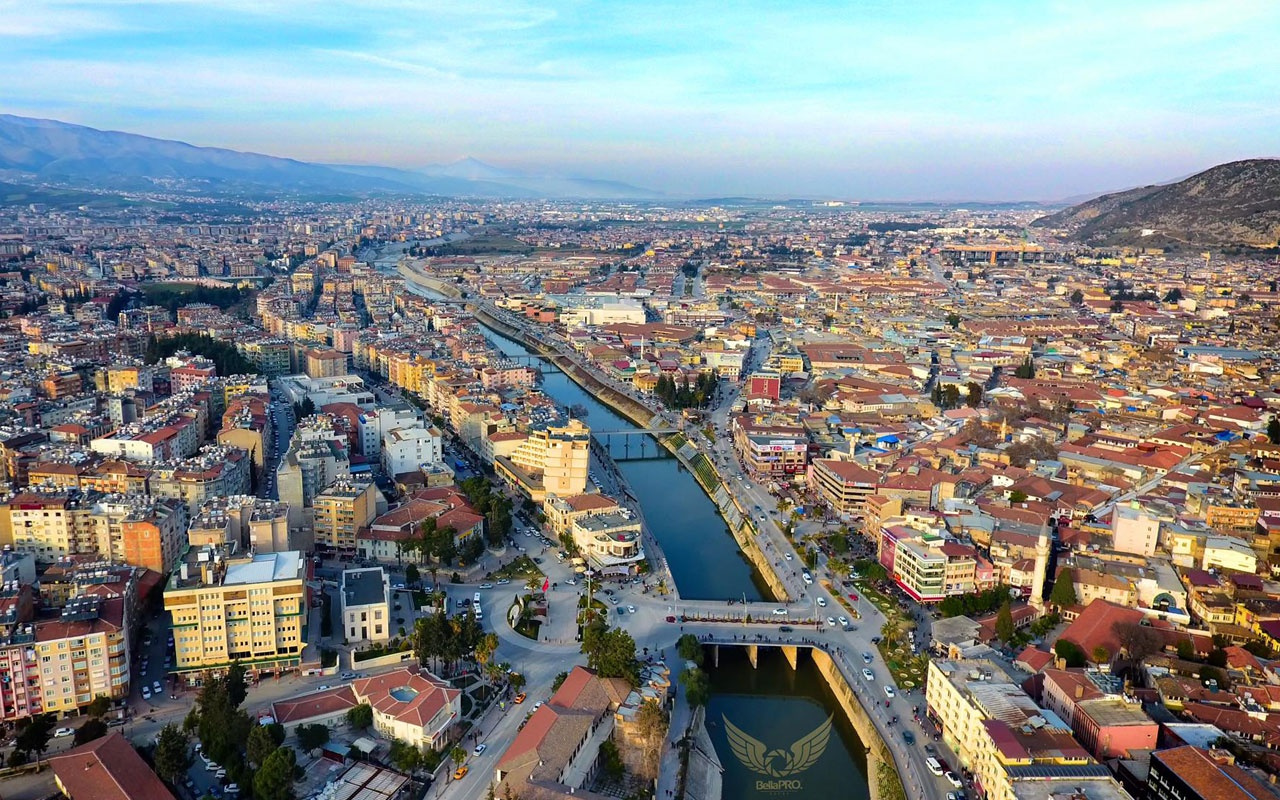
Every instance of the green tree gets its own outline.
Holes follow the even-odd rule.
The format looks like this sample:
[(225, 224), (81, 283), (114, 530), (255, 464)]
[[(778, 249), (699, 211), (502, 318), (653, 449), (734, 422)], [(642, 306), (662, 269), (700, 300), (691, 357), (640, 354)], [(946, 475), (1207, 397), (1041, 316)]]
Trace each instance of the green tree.
[(1015, 633), (1014, 621), (1013, 621), (1010, 602), (1006, 599), (998, 611), (995, 624), (995, 631), (998, 638), (1006, 644), (1013, 640)]
[(946, 320), (947, 324), (953, 329), (958, 329), (959, 326), (962, 320), (959, 314), (952, 312), (947, 314)]
[(1271, 444), (1280, 443), (1280, 415), (1273, 414), (1270, 418), (1266, 430), (1266, 434)]
[(1178, 657), (1183, 660), (1192, 660), (1196, 657), (1194, 643), (1188, 637), (1177, 641), (1176, 646)]
[(246, 757), (249, 762), (256, 767), (260, 767), (269, 755), (282, 744), (283, 739), (277, 740), (267, 726), (257, 725), (250, 731), (246, 744)]
[(239, 661), (233, 661), (228, 670), (225, 679), (228, 699), (234, 708), (240, 708), (247, 696), (246, 670)]
[(153, 762), (156, 773), (162, 778), (171, 783), (176, 783), (191, 765), (191, 758), (188, 748), (188, 736), (177, 727), (168, 723), (161, 730), (157, 737), (157, 742), (153, 757)]
[(509, 682), (513, 690), (518, 693), (526, 684), (527, 678), (521, 673), (517, 672), (509, 673)]
[(966, 384), (967, 390), (966, 401), (966, 405), (972, 408), (976, 408), (981, 404), (983, 397), (983, 387), (979, 384), (975, 382), (970, 382)]
[(108, 731), (108, 726), (99, 718), (91, 717), (76, 730), (73, 741), (76, 746), (87, 743), (106, 735)]
[(1018, 366), (1015, 372), (1015, 377), (1022, 379), (1033, 379), (1036, 375), (1032, 358), (1029, 354), (1022, 364)]
[(364, 730), (370, 727), (373, 723), (373, 715), (371, 706), (367, 703), (362, 703), (346, 711), (346, 721), (352, 727), (359, 730)]
[(1009, 502), (1012, 504), (1018, 504), (1026, 502), (1029, 499), (1027, 494), (1020, 490), (1013, 490), (1009, 496)]
[(1070, 296), (1070, 301), (1073, 305), (1078, 306), (1082, 305), (1084, 301), (1084, 296), (1080, 289), (1075, 289)]
[(406, 584), (412, 586), (417, 585), (420, 579), (420, 573), (417, 566), (413, 564), (409, 564), (406, 568), (405, 573)]
[(256, 800), (294, 800), (293, 779), (296, 762), (296, 755), (291, 747), (279, 747), (268, 756), (263, 764), (256, 772), (253, 779), (253, 793)]
[(330, 732), (327, 726), (321, 724), (299, 725), (296, 732), (299, 745), (304, 752), (309, 753), (327, 743), (330, 737)]
[(57, 721), (53, 714), (44, 713), (35, 715), (19, 721), (19, 732), (15, 741), (16, 748), (30, 754), (35, 754), (38, 761), (47, 748)]
[(568, 677), (568, 672), (562, 671), (556, 675), (552, 682), (551, 689), (553, 693), (560, 688)]
[(456, 766), (460, 766), (465, 760), (466, 756), (466, 752), (462, 747), (455, 745), (450, 751), (450, 758)]
[(710, 692), (709, 675), (704, 671), (697, 667), (686, 669), (680, 674), (680, 682), (685, 688), (687, 702), (693, 707), (705, 706), (709, 698)]
[(1054, 652), (1059, 658), (1063, 659), (1067, 668), (1080, 668), (1086, 666), (1087, 660), (1084, 651), (1079, 645), (1070, 640), (1059, 638), (1054, 645)]
[(1167, 292), (1163, 299), (1163, 303), (1174, 304), (1180, 302), (1183, 298), (1183, 294), (1180, 288), (1174, 287)]
[(611, 739), (606, 739), (599, 748), (599, 755), (604, 773), (613, 780), (621, 779), (626, 769), (617, 746)]
[(393, 739), (388, 754), (388, 760), (399, 770), (406, 773), (411, 773), (418, 768), (422, 760), (421, 753), (418, 748), (408, 744), (398, 739)]
[(86, 713), (90, 716), (100, 718), (106, 715), (111, 710), (111, 702), (110, 698), (104, 695), (97, 695), (89, 704), (86, 708)]
[(684, 661), (694, 663), (698, 668), (702, 666), (704, 655), (702, 646), (695, 635), (691, 634), (684, 634), (677, 640), (677, 651), (680, 657)]
[(1058, 573), (1048, 600), (1049, 604), (1060, 609), (1076, 605), (1078, 600), (1074, 587), (1073, 574), (1071, 568), (1063, 568)]
[(624, 678), (633, 686), (639, 686), (639, 668), (636, 656), (636, 648), (634, 640), (628, 632), (619, 628), (608, 628), (602, 631), (595, 625), (589, 625), (584, 630), (581, 651), (587, 656), (588, 667), (594, 670), (602, 677)]
[(1099, 664), (1106, 664), (1110, 663), (1111, 657), (1110, 651), (1104, 645), (1098, 645), (1093, 648), (1091, 653), (1094, 663)]

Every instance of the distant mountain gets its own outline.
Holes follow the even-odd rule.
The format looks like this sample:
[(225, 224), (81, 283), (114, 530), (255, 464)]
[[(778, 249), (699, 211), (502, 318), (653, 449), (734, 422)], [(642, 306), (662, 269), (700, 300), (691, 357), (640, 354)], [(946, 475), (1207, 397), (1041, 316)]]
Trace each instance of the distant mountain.
[(1076, 241), (1104, 245), (1175, 242), (1199, 246), (1275, 246), (1280, 238), (1280, 159), (1253, 159), (1226, 163), (1169, 184), (1146, 186), (1100, 196), (1035, 221), (1034, 227), (1065, 230)]
[(56, 121), (0, 114), (0, 175), (15, 182), (29, 180), (111, 190), (145, 190), (163, 187), (237, 195), (402, 193), (448, 196), (609, 199), (657, 197), (659, 193), (615, 182), (530, 175), (502, 170), (471, 159), (417, 172), (377, 166), (327, 165), (219, 148), (199, 147), (181, 142), (93, 128)]
[(439, 178), (443, 177), (481, 182), (513, 188), (529, 196), (553, 198), (609, 199), (655, 199), (663, 197), (662, 193), (620, 182), (586, 178), (531, 174), (497, 167), (469, 157), (448, 164), (427, 166), (418, 170), (422, 175)]

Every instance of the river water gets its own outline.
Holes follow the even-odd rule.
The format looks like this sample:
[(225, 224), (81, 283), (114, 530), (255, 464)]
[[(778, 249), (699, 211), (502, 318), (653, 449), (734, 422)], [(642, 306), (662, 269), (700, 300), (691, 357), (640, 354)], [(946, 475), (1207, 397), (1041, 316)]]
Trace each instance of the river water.
[[(723, 799), (838, 798), (842, 800), (866, 800), (869, 796), (864, 747), (813, 663), (805, 656), (794, 671), (778, 651), (762, 647), (757, 668), (751, 667), (743, 650), (725, 647), (721, 651), (719, 666), (709, 668), (712, 695), (707, 710), (708, 730), (724, 770)], [(754, 568), (746, 561), (714, 504), (680, 462), (648, 436), (615, 437), (605, 442), (640, 503), (644, 518), (663, 549), (681, 597), (692, 599), (765, 599), (768, 593)], [(791, 745), (822, 725), (829, 715), (833, 720), (828, 745), (809, 768), (781, 779), (758, 773), (737, 758), (729, 745), (725, 719), (764, 744), (769, 752), (780, 749), (789, 753)], [(544, 359), (542, 390), (562, 407), (580, 406), (587, 410), (585, 422), (595, 430), (630, 429), (636, 426), (599, 401)], [(513, 357), (532, 355), (523, 345), (485, 328), (485, 335), (498, 350)], [(775, 755), (770, 763), (782, 765), (787, 756)], [(433, 296), (428, 290), (415, 286), (417, 293)]]
[[(680, 596), (689, 599), (766, 599), (758, 574), (741, 553), (718, 509), (680, 462), (648, 435), (644, 436), (614, 436), (596, 440), (607, 447), (636, 496), (645, 519), (666, 556)], [(636, 425), (615, 412), (544, 360), (542, 390), (562, 407), (581, 406), (588, 411), (584, 421), (594, 430), (634, 429)], [(519, 343), (486, 329), (486, 334), (495, 347), (507, 355), (529, 356), (531, 352)]]

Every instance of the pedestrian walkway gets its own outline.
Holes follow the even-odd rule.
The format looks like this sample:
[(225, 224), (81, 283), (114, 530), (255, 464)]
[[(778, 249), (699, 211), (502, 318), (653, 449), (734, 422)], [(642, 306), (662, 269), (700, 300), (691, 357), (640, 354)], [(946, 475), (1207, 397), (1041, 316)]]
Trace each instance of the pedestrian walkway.
[(684, 693), (677, 682), (673, 681), (672, 687), (673, 705), (671, 713), (667, 739), (660, 761), (657, 798), (675, 797), (679, 779), (680, 759), (677, 743), (684, 737), (692, 720), (692, 709), (688, 704)]

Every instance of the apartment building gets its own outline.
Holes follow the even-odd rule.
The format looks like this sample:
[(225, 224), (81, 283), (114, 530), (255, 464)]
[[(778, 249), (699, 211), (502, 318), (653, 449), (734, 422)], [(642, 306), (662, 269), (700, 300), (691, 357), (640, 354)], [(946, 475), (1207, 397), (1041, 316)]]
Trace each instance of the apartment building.
[(926, 689), (927, 712), (938, 722), (943, 738), (959, 759), (961, 766), (971, 771), (989, 800), (1009, 800), (1025, 796), (1025, 785), (1051, 778), (1064, 780), (1110, 780), (1106, 768), (1097, 764), (1072, 736), (1069, 726), (1050, 710), (1040, 708), (1000, 666), (988, 659), (957, 660), (931, 659)]
[(277, 484), (280, 501), (289, 504), (291, 528), (310, 524), (312, 504), (316, 495), (335, 482), (350, 477), (350, 457), (345, 442), (334, 435), (327, 418), (312, 417), (295, 431), (289, 447), (277, 468)]
[(410, 427), (399, 427), (388, 430), (382, 435), (380, 456), (384, 468), (389, 476), (393, 476), (416, 471), (422, 465), (441, 463), (443, 459), (442, 438), (440, 431), (433, 427), (426, 428), (414, 425)]
[(342, 573), (340, 589), (343, 636), (348, 644), (385, 642), (390, 638), (392, 625), (391, 614), (391, 591), (389, 579), (381, 567), (347, 570)]
[(542, 503), (549, 492), (564, 497), (583, 493), (586, 487), (589, 470), (590, 429), (578, 419), (572, 419), (562, 426), (548, 425), (532, 429), (527, 439), (520, 443), (510, 457), (497, 456), (494, 465), (497, 473), (537, 503)]
[(574, 522), (584, 517), (615, 512), (620, 508), (618, 504), (613, 498), (598, 493), (584, 494), (562, 497), (549, 492), (543, 501), (542, 508), (548, 528), (556, 538), (570, 533)]
[(184, 501), (193, 516), (203, 503), (212, 498), (249, 494), (251, 457), (239, 448), (220, 445), (207, 445), (195, 457), (146, 465), (152, 471), (147, 483), (151, 493), (159, 497), (172, 497)]
[(950, 595), (966, 594), (990, 586), (994, 580), (994, 571), (988, 563), (981, 559), (973, 547), (950, 539), (940, 530), (915, 528), (904, 524), (894, 524), (892, 519), (880, 528), (878, 558), (894, 581), (905, 591), (919, 602), (938, 602)]
[(377, 514), (377, 499), (379, 492), (372, 481), (339, 480), (316, 495), (313, 501), (314, 520), (313, 524), (314, 542), (317, 546), (352, 553), (357, 549), (356, 535), (359, 530), (373, 522)]
[(239, 661), (252, 671), (279, 671), (298, 667), (305, 644), (305, 629), (308, 604), (304, 582), (307, 567), (299, 551), (255, 554), (249, 557), (228, 557), (223, 550), (207, 547), (189, 550), (181, 564), (170, 576), (164, 591), (164, 607), (172, 614), (175, 645), (175, 670), (194, 682), (203, 671), (224, 669), (233, 661)]
[(98, 554), (111, 560), (145, 568), (165, 574), (173, 567), (181, 551), (185, 547), (188, 519), (187, 506), (176, 499), (145, 496), (112, 495), (93, 505), (90, 515), (90, 521), (96, 533)]
[(1147, 783), (1148, 797), (1152, 800), (1201, 800), (1208, 797), (1214, 800), (1257, 800), (1274, 796), (1270, 787), (1261, 782), (1250, 772), (1236, 765), (1231, 753), (1221, 750), (1207, 750), (1192, 746), (1184, 746), (1152, 752)]
[(844, 517), (865, 514), (868, 497), (874, 496), (880, 474), (853, 462), (828, 459), (815, 459), (808, 469), (809, 485), (815, 488), (821, 498), (838, 514)]
[(99, 695), (119, 699), (129, 696), (130, 666), (125, 598), (83, 595), (66, 602), (58, 619), (18, 624), (0, 643), (0, 708), (6, 721), (40, 713), (53, 713), (60, 716), (75, 714)]

